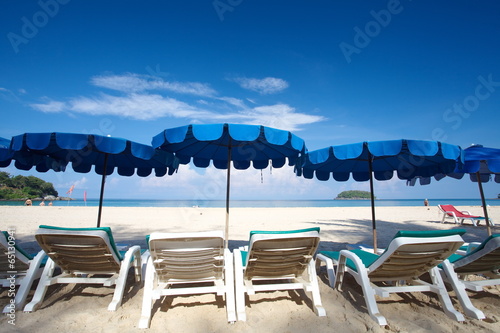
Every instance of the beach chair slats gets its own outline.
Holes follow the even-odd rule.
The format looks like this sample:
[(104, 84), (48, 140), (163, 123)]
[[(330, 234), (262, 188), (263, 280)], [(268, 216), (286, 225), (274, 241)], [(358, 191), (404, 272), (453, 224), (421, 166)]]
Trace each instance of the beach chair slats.
[[(343, 250), (339, 252), (325, 251), (318, 254), (316, 258), (318, 267), (322, 262), (326, 263), (329, 282), (331, 287), (342, 290), (345, 273), (349, 273), (361, 287), (368, 312), (372, 318), (380, 325), (387, 325), (387, 320), (379, 311), (375, 296), (386, 297), (393, 293), (431, 292), (437, 295), (446, 314), (457, 321), (465, 321), (464, 316), (454, 308), (448, 293), (439, 272), (438, 265), (449, 265), (448, 259), (463, 243), (461, 236), (464, 232), (463, 230), (456, 230), (452, 232), (411, 232), (401, 231), (392, 239), (387, 248), (381, 255), (370, 253), (364, 253), (360, 250)], [(425, 273), (429, 273), (430, 281), (419, 278)]]
[(325, 316), (326, 312), (322, 305), (313, 257), (319, 244), (319, 228), (285, 231), (254, 231), (250, 232), (250, 241), (249, 246), (234, 250), (235, 264), (235, 274), (236, 304), (238, 320), (246, 321), (245, 300), (245, 294), (252, 295), (261, 291), (294, 290), (300, 289), (311, 293), (314, 310), (318, 316)]
[[(149, 244), (151, 253), (152, 260), (160, 282), (179, 282), (183, 280), (189, 281), (196, 280), (214, 280), (222, 278), (224, 271), (224, 250), (222, 238), (204, 237), (196, 238), (188, 237), (186, 238), (178, 238), (158, 239), (150, 240)], [(207, 247), (211, 245), (214, 247)]]
[(13, 271), (17, 272), (26, 271), (29, 269), (29, 264), (17, 259), (17, 257), (13, 264), (12, 259), (8, 257), (8, 253), (6, 252), (1, 252), (0, 255), (0, 274), (7, 274), (7, 272), (11, 272)]
[(121, 304), (130, 267), (134, 267), (135, 282), (140, 282), (142, 278), (140, 246), (135, 245), (128, 248), (122, 256), (117, 250), (110, 228), (66, 228), (47, 226), (40, 226), (35, 235), (36, 240), (49, 257), (34, 295), (32, 301), (25, 306), (24, 311), (29, 312), (34, 311), (39, 308), (46, 294), (48, 286), (55, 284), (71, 284), (75, 283), (90, 284), (97, 284), (105, 286), (114, 286), (113, 298), (108, 306), (108, 311), (116, 311)]
[(229, 249), (224, 248), (224, 240), (223, 233), (218, 231), (211, 232), (183, 233), (153, 233), (148, 238), (150, 253), (146, 267), (146, 274), (141, 318), (138, 325), (139, 328), (148, 328), (150, 324), (154, 302), (162, 296), (190, 295), (211, 293), (225, 297), (228, 322), (236, 321), (234, 298), (233, 257)]
[(455, 250), (456, 246), (450, 245), (450, 243), (427, 243), (425, 244), (411, 244), (401, 246), (372, 271), (369, 272), (369, 277), (374, 280), (381, 279), (386, 280), (392, 277), (392, 280), (414, 279), (429, 271), (429, 269), (438, 265), (444, 260), (448, 258)]
[(319, 237), (304, 237), (293, 239), (263, 239), (253, 242), (249, 252), (244, 275), (246, 280), (260, 276), (276, 277), (283, 276), (292, 276), (297, 277), (303, 274), (307, 267), (308, 263), (312, 260), (314, 252), (317, 247)]
[(488, 273), (500, 270), (500, 248), (497, 249), (462, 266), (455, 267), (455, 273), (459, 274)]
[(13, 300), (12, 298), (9, 303), (3, 307), (3, 313), (12, 315), (12, 311), (17, 309), (21, 310), (25, 305), (28, 295), (35, 280), (39, 278), (43, 270), (43, 262), (46, 257), (45, 253), (41, 251), (32, 258), (25, 250), (20, 247), (14, 242), (9, 239), (8, 233), (4, 231), (0, 231), (0, 286), (11, 289), (13, 285), (18, 286)]
[(75, 235), (67, 236), (63, 234), (36, 234), (36, 238), (42, 248), (47, 254), (63, 271), (86, 270), (90, 269), (94, 272), (119, 272), (121, 264), (118, 258), (114, 256), (109, 247), (101, 237), (85, 235)]
[[(6, 272), (10, 272), (14, 271), (19, 272), (27, 271), (30, 266), (30, 258), (26, 257), (23, 250), (19, 248), (14, 244), (8, 242), (7, 235), (9, 235), (5, 232), (0, 232), (0, 273), (6, 274)], [(13, 261), (13, 255), (16, 258)]]

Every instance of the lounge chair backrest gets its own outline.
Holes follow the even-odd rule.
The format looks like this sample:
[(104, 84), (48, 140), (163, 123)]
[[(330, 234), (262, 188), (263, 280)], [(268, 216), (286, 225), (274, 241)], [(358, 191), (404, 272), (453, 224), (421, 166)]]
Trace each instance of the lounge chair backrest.
[(224, 272), (224, 239), (222, 231), (211, 231), (207, 232), (187, 233), (152, 233), (149, 237), (149, 248), (155, 269), (160, 282), (167, 282), (179, 280), (187, 280), (191, 282), (197, 280), (201, 281), (206, 280), (222, 279)]
[(466, 230), (450, 230), (451, 235), (443, 235), (443, 232), (427, 232), (428, 236), (424, 237), (422, 232), (410, 238), (411, 232), (407, 233), (408, 236), (401, 236), (393, 239), (384, 253), (369, 266), (369, 276), (372, 281), (404, 280), (416, 278), (427, 272), (432, 268), (438, 265), (456, 251), (463, 243), (461, 236)]
[(278, 232), (252, 232), (251, 235), (249, 249), (246, 261), (245, 278), (259, 277), (288, 276), (298, 277), (304, 272), (315, 253), (319, 244), (320, 239), (319, 234), (319, 228), (313, 228), (296, 231)]
[[(30, 264), (31, 256), (18, 247), (15, 239), (9, 239), (9, 233), (3, 230), (0, 234), (0, 272), (5, 273), (9, 271), (24, 271), (28, 270)], [(16, 256), (13, 261), (12, 255)]]
[(500, 234), (496, 234), (489, 237), (474, 250), (453, 263), (455, 272), (458, 274), (479, 273), (486, 273), (500, 269)]
[(121, 264), (121, 257), (115, 246), (112, 238), (110, 238), (110, 232), (109, 228), (62, 228), (47, 226), (40, 226), (35, 235), (37, 241), (41, 247), (54, 262), (64, 271), (73, 271), (93, 273), (106, 272), (119, 272)]
[(454, 215), (449, 212), (455, 212), (455, 214), (462, 215), (462, 213), (456, 209), (453, 205), (438, 205), (439, 208), (448, 215), (451, 216), (453, 216)]

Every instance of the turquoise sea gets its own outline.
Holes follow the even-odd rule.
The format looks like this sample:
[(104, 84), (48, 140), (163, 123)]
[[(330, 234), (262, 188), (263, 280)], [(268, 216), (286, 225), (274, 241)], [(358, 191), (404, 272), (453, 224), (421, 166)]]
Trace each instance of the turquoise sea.
[[(370, 207), (370, 200), (231, 200), (230, 207), (234, 208), (241, 207)], [(103, 206), (112, 207), (196, 207), (225, 208), (225, 200), (152, 200), (142, 199), (138, 200), (132, 199), (104, 199)], [(374, 201), (377, 207), (398, 206), (423, 206), (423, 199), (378, 199)], [(430, 206), (436, 206), (439, 204), (451, 204), (457, 206), (481, 206), (481, 200), (479, 199), (429, 199)], [(81, 199), (70, 201), (54, 201), (53, 206), (98, 206), (99, 199), (88, 199), (86, 203)], [(23, 201), (0, 201), (0, 206), (5, 205), (24, 205)], [(491, 206), (500, 206), (500, 200), (496, 199), (487, 199), (487, 204)], [(32, 205), (38, 205), (39, 201), (35, 201)]]

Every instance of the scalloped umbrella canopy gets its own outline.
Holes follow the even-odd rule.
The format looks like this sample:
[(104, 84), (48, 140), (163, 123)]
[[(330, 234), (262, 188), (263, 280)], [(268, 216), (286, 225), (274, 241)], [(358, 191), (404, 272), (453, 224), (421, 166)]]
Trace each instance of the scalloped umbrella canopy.
[[(450, 173), (443, 173), (433, 176), (437, 181), (447, 176), (457, 179), (462, 179), (465, 174), (469, 174), (470, 180), (478, 183), (479, 190), (484, 214), (487, 227), (488, 234), (491, 235), (491, 230), (487, 207), (482, 184), (492, 180), (500, 184), (500, 149), (483, 147), (482, 145), (474, 145), (464, 149), (464, 163), (463, 168), (457, 169)], [(407, 185), (414, 186), (419, 179), (421, 185), (426, 185), (430, 183), (432, 177), (418, 177), (408, 181)]]
[(196, 167), (206, 168), (210, 166), (210, 160), (216, 169), (227, 169), (225, 242), (227, 247), (228, 243), (230, 180), (231, 160), (235, 169), (244, 170), (252, 166), (256, 169), (263, 169), (271, 165), (275, 168), (279, 168), (285, 165), (287, 159), (290, 166), (294, 166), (297, 160), (306, 150), (304, 141), (290, 132), (273, 128), (257, 125), (231, 124), (193, 124), (175, 128), (167, 129), (155, 136), (152, 141), (153, 147), (173, 153), (179, 158), (181, 164), (187, 164), (192, 161)]
[(97, 227), (100, 223), (105, 177), (112, 174), (116, 168), (118, 174), (122, 176), (131, 176), (135, 174), (141, 177), (149, 176), (154, 170), (156, 176), (161, 177), (167, 174), (172, 175), (178, 168), (178, 159), (171, 153), (155, 149), (150, 146), (123, 139), (103, 136), (72, 133), (26, 133), (12, 138), (11, 149), (16, 168), (23, 170), (29, 170), (34, 166), (38, 172), (45, 172), (49, 170), (64, 171), (69, 162), (75, 172), (88, 173), (93, 169), (98, 174), (102, 176)]
[(6, 167), (10, 165), (12, 157), (12, 153), (9, 149), (11, 141), (7, 139), (0, 137), (0, 167)]
[[(55, 160), (49, 156), (41, 154), (36, 154), (32, 152), (28, 153), (21, 151), (13, 151), (11, 148), (11, 140), (0, 138), (0, 167), (8, 167), (12, 162), (13, 159), (17, 167), (22, 170), (29, 170), (32, 166), (36, 165), (38, 169), (43, 170), (44, 173), (50, 169), (56, 171), (64, 171), (67, 163), (60, 161)], [(22, 164), (16, 160), (26, 161)]]
[(316, 178), (325, 182), (331, 177), (337, 181), (347, 181), (351, 176), (356, 181), (370, 181), (374, 250), (377, 249), (376, 227), (373, 182), (373, 177), (377, 180), (390, 180), (396, 172), (398, 178), (407, 180), (416, 177), (430, 177), (434, 175), (454, 171), (457, 165), (462, 165), (463, 157), (463, 150), (458, 146), (452, 145), (435, 141), (407, 140), (396, 140), (366, 142), (328, 147), (307, 153), (300, 165), (296, 167), (296, 174), (309, 179)]

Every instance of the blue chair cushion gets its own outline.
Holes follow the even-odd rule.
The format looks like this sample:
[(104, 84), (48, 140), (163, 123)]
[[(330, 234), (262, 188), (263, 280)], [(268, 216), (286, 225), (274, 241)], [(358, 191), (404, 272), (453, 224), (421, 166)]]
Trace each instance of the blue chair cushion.
[[(379, 255), (374, 254), (369, 252), (357, 249), (353, 250), (349, 250), (349, 252), (351, 252), (355, 254), (360, 258), (362, 262), (365, 267), (368, 267), (379, 258)], [(330, 258), (334, 259), (338, 262), (340, 255), (340, 251), (321, 251), (318, 253), (320, 253)], [(346, 265), (350, 268), (355, 271), (357, 271), (356, 267), (354, 263), (351, 259), (347, 259), (346, 261)]]

